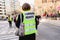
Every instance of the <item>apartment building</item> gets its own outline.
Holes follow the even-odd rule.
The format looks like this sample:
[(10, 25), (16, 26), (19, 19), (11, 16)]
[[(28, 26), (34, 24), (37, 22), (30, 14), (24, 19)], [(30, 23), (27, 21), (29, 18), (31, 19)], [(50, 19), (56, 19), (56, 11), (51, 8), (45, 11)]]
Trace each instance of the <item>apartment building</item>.
[(5, 0), (0, 0), (0, 18), (5, 16), (6, 14), (5, 2)]
[[(46, 11), (49, 13), (53, 11), (54, 10), (58, 10), (56, 11), (60, 10), (60, 1), (59, 3), (60, 0), (22, 0), (23, 2), (26, 1), (24, 2), (28, 1), (26, 2), (31, 3), (32, 7), (33, 5), (32, 9), (34, 9), (36, 15), (40, 15), (44, 13)], [(8, 0), (6, 2), (6, 14), (13, 14), (11, 13), (15, 10), (17, 10), (21, 11), (22, 10), (20, 5), (22, 4), (21, 0)], [(7, 4), (7, 2), (8, 2), (8, 3)]]
[(19, 10), (20, 6), (20, 2), (17, 0), (11, 0), (10, 4), (11, 8), (11, 10), (12, 12), (18, 10)]
[(60, 0), (35, 0), (35, 9), (36, 15), (40, 15), (44, 13), (46, 10), (49, 14), (51, 12), (52, 14), (52, 10), (54, 14), (55, 11), (59, 11), (60, 9)]

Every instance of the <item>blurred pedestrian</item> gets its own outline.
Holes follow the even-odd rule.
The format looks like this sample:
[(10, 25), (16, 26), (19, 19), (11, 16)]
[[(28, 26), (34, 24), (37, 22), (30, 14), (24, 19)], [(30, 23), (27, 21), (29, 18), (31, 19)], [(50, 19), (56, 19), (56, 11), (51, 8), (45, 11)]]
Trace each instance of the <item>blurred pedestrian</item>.
[(47, 12), (45, 11), (43, 15), (43, 17), (46, 17), (47, 16)]
[(36, 30), (39, 24), (39, 19), (42, 17), (40, 15), (36, 15), (35, 17), (36, 25)]
[(12, 27), (12, 23), (13, 19), (9, 14), (8, 16), (8, 20), (10, 29)]
[(57, 16), (60, 17), (60, 14), (58, 10), (57, 12)]
[(19, 35), (19, 31), (18, 31), (20, 24), (20, 13), (19, 13), (16, 11), (15, 10), (14, 22), (16, 26), (16, 33), (14, 33), (18, 36)]
[(14, 18), (14, 22), (17, 28), (19, 28), (20, 24), (20, 14), (16, 11), (14, 11), (15, 15)]
[[(35, 25), (36, 25), (36, 21), (35, 21), (35, 15), (34, 15), (34, 12), (30, 11), (31, 7), (28, 3), (23, 4), (22, 8), (24, 12), (23, 11), (20, 17), (22, 21), (24, 27), (24, 32), (23, 33), (21, 33), (21, 35), (19, 36), (19, 40), (35, 40), (36, 34), (35, 34), (38, 31), (36, 30)], [(22, 32), (20, 31), (20, 32)], [(22, 17), (22, 18), (21, 17)], [(21, 26), (20, 27), (21, 27)]]

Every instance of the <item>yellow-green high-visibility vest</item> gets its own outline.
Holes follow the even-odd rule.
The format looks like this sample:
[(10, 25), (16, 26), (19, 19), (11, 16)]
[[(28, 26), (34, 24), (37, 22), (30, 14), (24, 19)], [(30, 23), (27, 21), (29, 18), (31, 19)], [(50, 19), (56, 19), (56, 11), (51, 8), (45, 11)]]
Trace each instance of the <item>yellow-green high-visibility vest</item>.
[(35, 17), (33, 12), (23, 12), (24, 20), (23, 22), (24, 24), (25, 35), (29, 35), (37, 32), (36, 28), (35, 27)]
[(10, 17), (8, 17), (8, 21), (12, 21), (12, 18)]

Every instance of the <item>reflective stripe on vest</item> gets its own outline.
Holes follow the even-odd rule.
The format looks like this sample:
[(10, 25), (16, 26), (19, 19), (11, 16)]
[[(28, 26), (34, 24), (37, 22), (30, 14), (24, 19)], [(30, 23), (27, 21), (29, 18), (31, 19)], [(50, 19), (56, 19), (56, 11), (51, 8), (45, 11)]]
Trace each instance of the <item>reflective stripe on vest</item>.
[(24, 26), (25, 31), (25, 35), (29, 35), (35, 33), (36, 33), (35, 23), (35, 19), (34, 14), (33, 12), (25, 12), (23, 13), (24, 17), (24, 21), (23, 21), (25, 28)]

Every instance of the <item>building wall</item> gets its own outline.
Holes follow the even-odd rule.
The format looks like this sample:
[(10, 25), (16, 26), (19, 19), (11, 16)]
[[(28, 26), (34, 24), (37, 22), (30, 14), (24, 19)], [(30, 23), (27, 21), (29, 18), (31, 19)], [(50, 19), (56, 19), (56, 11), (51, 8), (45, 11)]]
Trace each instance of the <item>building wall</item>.
[(12, 1), (8, 0), (5, 0), (6, 10), (6, 14), (11, 14), (11, 9), (10, 2)]
[[(36, 15), (42, 15), (46, 10), (48, 14), (52, 13), (56, 13), (54, 12), (58, 11), (57, 7), (60, 6), (60, 0), (35, 0), (35, 9)], [(59, 7), (59, 9), (60, 9), (60, 8)]]
[[(60, 4), (59, 0), (34, 0), (33, 3), (33, 5), (32, 9), (34, 9), (35, 13), (35, 15), (42, 15), (46, 10), (49, 14), (51, 12), (56, 8), (57, 12), (59, 10), (55, 7), (57, 7), (60, 6)], [(8, 14), (12, 14), (13, 10), (14, 12), (14, 7), (16, 11), (17, 10), (22, 11), (21, 6), (20, 7), (21, 2), (20, 1), (22, 0), (18, 1), (20, 0), (15, 0), (15, 4), (14, 4), (14, 0), (6, 0), (6, 13)], [(29, 2), (30, 2), (30, 1), (29, 0)], [(32, 2), (32, 1), (31, 0), (31, 2)], [(55, 2), (56, 1), (58, 2)], [(31, 3), (31, 5), (32, 5), (32, 4)], [(14, 6), (15, 5), (15, 8)]]
[(42, 4), (42, 0), (35, 0), (35, 7), (34, 5), (35, 9), (35, 15), (40, 15), (40, 10), (43, 10), (41, 9), (42, 5), (41, 7)]
[(6, 11), (5, 8), (6, 10), (5, 5), (5, 1), (4, 0), (0, 0), (0, 16), (5, 15), (6, 15)]
[(18, 0), (5, 0), (6, 4), (6, 14), (10, 14), (11, 16), (12, 13), (20, 8), (20, 4)]

